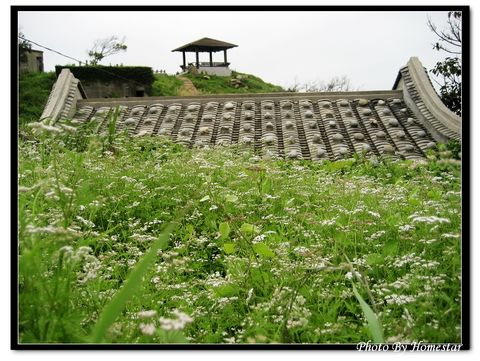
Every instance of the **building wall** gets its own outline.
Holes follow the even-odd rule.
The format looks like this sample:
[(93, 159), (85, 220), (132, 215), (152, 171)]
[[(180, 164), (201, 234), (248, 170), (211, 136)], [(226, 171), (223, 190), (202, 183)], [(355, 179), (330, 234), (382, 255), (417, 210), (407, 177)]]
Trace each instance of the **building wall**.
[(198, 70), (200, 73), (204, 72), (210, 75), (226, 76), (230, 76), (231, 74), (231, 69), (230, 71), (229, 67), (214, 67), (204, 66), (200, 66)]
[[(147, 96), (146, 92), (144, 88), (133, 82), (122, 81), (116, 82), (99, 82), (101, 81), (90, 82), (82, 81), (82, 85), (88, 98), (115, 98), (126, 97)], [(143, 92), (143, 95), (138, 94)]]
[(44, 70), (43, 59), (43, 51), (32, 50), (26, 53), (26, 58), (27, 56), (26, 62), (21, 62), (20, 65), (20, 73), (24, 73), (29, 72), (33, 73), (38, 72), (43, 72)]

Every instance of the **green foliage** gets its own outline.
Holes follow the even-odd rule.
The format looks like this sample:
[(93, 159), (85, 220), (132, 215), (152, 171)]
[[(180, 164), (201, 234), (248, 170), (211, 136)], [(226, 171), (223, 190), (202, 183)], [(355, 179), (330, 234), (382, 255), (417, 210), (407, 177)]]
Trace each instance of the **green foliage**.
[(444, 60), (436, 63), (436, 65), (430, 71), (436, 76), (440, 76), (443, 80), (440, 87), (440, 97), (443, 103), (451, 110), (458, 115), (461, 116), (461, 94), (461, 59), (457, 57), (452, 58), (448, 57)]
[[(441, 158), (432, 157), (424, 164), (400, 161), (356, 159), (340, 162), (257, 160), (250, 150), (237, 147), (192, 150), (160, 137), (130, 137), (121, 133), (108, 141), (108, 132), (100, 136), (82, 129), (83, 134), (36, 132), (29, 127), (19, 145), (18, 233), (19, 237), (19, 338), (24, 343), (76, 342), (137, 343), (189, 342), (194, 343), (357, 343), (383, 334), (385, 342), (415, 340), (439, 343), (460, 342), (461, 308), (461, 199), (460, 162), (450, 161), (445, 169)], [(357, 271), (364, 281), (355, 293), (350, 276)], [(177, 223), (168, 238), (163, 232), (171, 222)], [(374, 321), (381, 314), (381, 324)]]
[(236, 249), (236, 245), (233, 243), (224, 243), (223, 247), (226, 254), (230, 254), (234, 253)]
[(253, 244), (253, 248), (256, 253), (262, 257), (271, 258), (275, 257), (275, 253), (265, 244), (260, 242), (261, 243), (257, 243)]
[(183, 86), (183, 81), (179, 79), (174, 75), (162, 74), (155, 74), (155, 79), (152, 85), (152, 96), (177, 96), (179, 89)]
[[(185, 76), (190, 79), (197, 89), (203, 94), (242, 93), (261, 93), (280, 92), (284, 90), (279, 86), (264, 82), (263, 80), (255, 76), (236, 72), (232, 72), (231, 76), (227, 77), (212, 75), (207, 76), (200, 74), (186, 74)], [(242, 86), (237, 87), (232, 83), (232, 79), (236, 79), (240, 76)]]
[(118, 317), (122, 311), (130, 297), (133, 295), (142, 283), (142, 278), (146, 275), (153, 263), (158, 251), (165, 249), (168, 245), (168, 238), (176, 226), (172, 223), (167, 226), (153, 243), (146, 254), (141, 259), (130, 273), (120, 289), (116, 293), (112, 299), (103, 309), (96, 324), (92, 330), (91, 339), (92, 343), (99, 343), (103, 341), (108, 329)]
[(450, 140), (446, 145), (447, 149), (451, 152), (452, 158), (456, 159), (460, 159), (461, 155), (461, 149), (462, 151), (461, 143), (458, 141), (454, 140)]
[(51, 72), (44, 73), (26, 73), (21, 75), (19, 81), (19, 124), (22, 125), (39, 119), (55, 82), (55, 73)]
[(219, 229), (220, 239), (223, 240), (227, 238), (229, 236), (230, 232), (230, 227), (228, 223), (226, 222), (222, 222), (221, 224), (220, 222)]
[(65, 66), (58, 65), (55, 67), (57, 76), (59, 75), (62, 69), (66, 68), (70, 70), (76, 78), (83, 82), (94, 82), (98, 81), (105, 82), (116, 82), (125, 80), (138, 82), (143, 84), (146, 86), (151, 87), (155, 79), (153, 71), (151, 67), (137, 66), (104, 66), (100, 65), (96, 66), (75, 66), (71, 65)]
[(453, 54), (453, 57), (448, 56), (443, 61), (437, 62), (433, 69), (429, 70), (441, 80), (435, 80), (440, 86), (440, 97), (443, 103), (453, 112), (461, 117), (461, 79), (462, 73), (461, 69), (462, 39), (462, 11), (448, 11), (447, 30), (439, 30), (435, 24), (429, 18), (428, 25), (431, 31), (436, 34), (438, 38), (437, 42), (432, 47), (438, 51), (443, 51), (449, 54)]
[(365, 301), (359, 293), (354, 284), (352, 284), (353, 291), (362, 309), (362, 311), (368, 323), (368, 327), (370, 332), (372, 336), (373, 342), (378, 343), (384, 343), (385, 341), (383, 337), (383, 333), (382, 328), (377, 316), (370, 307)]
[(27, 60), (27, 54), (31, 49), (31, 43), (25, 40), (24, 39), (24, 34), (20, 31), (18, 35), (19, 36), (18, 45), (19, 63), (28, 61)]

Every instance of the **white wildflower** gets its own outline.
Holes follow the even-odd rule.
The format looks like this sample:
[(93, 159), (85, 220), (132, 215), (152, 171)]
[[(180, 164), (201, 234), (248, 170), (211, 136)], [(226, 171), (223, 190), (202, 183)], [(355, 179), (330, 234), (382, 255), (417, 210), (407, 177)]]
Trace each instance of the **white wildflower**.
[(77, 258), (78, 257), (83, 257), (91, 253), (92, 251), (91, 247), (85, 246), (80, 246), (76, 253)]
[(183, 330), (186, 325), (194, 320), (191, 317), (186, 314), (182, 312), (177, 310), (173, 310), (171, 313), (177, 317), (172, 319), (162, 317), (159, 319), (161, 326), (161, 328), (167, 331), (172, 330)]
[(398, 227), (399, 232), (407, 232), (411, 230), (415, 229), (415, 227), (411, 225), (407, 224), (406, 225), (402, 225)]
[(80, 216), (76, 216), (76, 219), (79, 221), (84, 225), (90, 228), (91, 228), (95, 227), (95, 223), (94, 223), (91, 221), (87, 220)]
[(444, 238), (459, 238), (460, 236), (459, 234), (455, 234), (445, 233), (447, 234), (442, 234), (441, 237)]
[(252, 287), (248, 292), (246, 300), (247, 305), (248, 304), (253, 295), (253, 293), (254, 289)]
[(235, 342), (235, 338), (234, 336), (229, 338), (224, 338), (225, 343), (232, 344), (236, 343)]
[(431, 244), (437, 242), (437, 239), (432, 239), (428, 240), (422, 239), (418, 241), (420, 242), (419, 243), (427, 244)]
[(263, 241), (266, 237), (266, 235), (262, 234), (260, 235), (259, 235), (253, 238), (252, 243), (258, 243)]
[(412, 296), (408, 295), (399, 295), (393, 294), (391, 295), (387, 295), (385, 298), (385, 299), (388, 305), (389, 304), (402, 305), (416, 301), (414, 300), (416, 299)]
[(73, 247), (69, 246), (64, 246), (59, 249), (60, 254), (62, 254), (66, 257), (71, 257), (69, 256), (73, 255)]
[(73, 193), (73, 189), (70, 188), (65, 186), (61, 186), (63, 187), (60, 187), (60, 191), (63, 193), (68, 195)]
[(141, 311), (137, 312), (137, 316), (140, 318), (149, 318), (154, 317), (157, 313), (157, 311), (155, 310), (144, 310), (146, 311)]
[(365, 238), (370, 241), (378, 239), (386, 233), (385, 231), (381, 230), (379, 231), (378, 231), (374, 233), (368, 237)]
[(65, 229), (60, 227), (55, 227), (51, 225), (43, 227), (36, 227), (30, 224), (26, 226), (26, 232), (30, 234), (50, 234), (54, 235), (73, 236), (79, 236), (82, 234), (70, 228)]
[(412, 218), (412, 221), (415, 223), (425, 223), (429, 224), (440, 223), (450, 223), (450, 221), (449, 219), (433, 216), (421, 216), (413, 215), (408, 218)]
[(146, 324), (142, 323), (140, 323), (139, 327), (142, 334), (151, 336), (152, 335), (155, 333), (156, 329), (155, 325), (150, 323)]
[(361, 277), (361, 274), (358, 272), (354, 270), (353, 272), (351, 271), (350, 271), (345, 274), (345, 277), (347, 280), (351, 280), (355, 277)]
[(297, 246), (299, 247), (295, 247), (293, 250), (294, 253), (304, 256), (309, 254), (310, 250), (307, 248), (303, 246)]
[(199, 202), (204, 202), (209, 200), (211, 198), (209, 197), (211, 196), (207, 195), (205, 196), (201, 199), (200, 200)]

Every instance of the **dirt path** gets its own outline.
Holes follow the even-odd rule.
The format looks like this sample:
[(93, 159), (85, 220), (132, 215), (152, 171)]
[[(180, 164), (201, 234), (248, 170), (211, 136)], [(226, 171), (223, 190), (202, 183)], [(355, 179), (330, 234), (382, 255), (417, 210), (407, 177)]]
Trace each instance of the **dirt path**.
[(178, 95), (183, 96), (192, 96), (197, 95), (200, 93), (199, 92), (190, 79), (180, 76), (176, 77), (184, 82), (183, 83), (182, 87), (178, 90)]

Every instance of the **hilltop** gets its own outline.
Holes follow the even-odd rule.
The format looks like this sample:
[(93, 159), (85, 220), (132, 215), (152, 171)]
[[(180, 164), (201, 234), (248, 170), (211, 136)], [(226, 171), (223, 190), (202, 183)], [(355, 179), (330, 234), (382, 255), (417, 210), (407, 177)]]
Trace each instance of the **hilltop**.
[[(211, 75), (197, 74), (184, 74), (182, 76), (190, 80), (197, 89), (200, 94), (219, 94), (242, 93), (268, 93), (285, 91), (282, 87), (265, 82), (260, 78), (253, 75), (233, 71), (231, 76), (227, 77)], [(153, 91), (152, 96), (178, 96), (183, 83), (177, 76), (165, 74), (155, 74), (156, 79), (153, 85)]]

